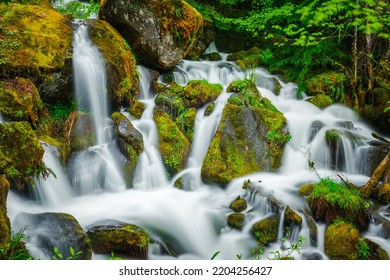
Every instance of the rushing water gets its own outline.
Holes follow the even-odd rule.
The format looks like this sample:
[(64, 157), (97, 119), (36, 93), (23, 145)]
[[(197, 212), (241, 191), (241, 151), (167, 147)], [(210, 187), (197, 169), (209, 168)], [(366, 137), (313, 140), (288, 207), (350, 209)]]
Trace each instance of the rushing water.
[[(104, 63), (100, 54), (88, 38), (87, 28), (81, 24), (75, 33), (74, 48), (74, 57), (76, 93), (79, 103), (90, 108), (94, 120), (97, 139), (96, 144), (74, 158), (66, 176), (50, 147), (46, 147), (46, 162), (58, 175), (56, 180), (37, 182), (39, 200), (26, 200), (11, 192), (9, 196), (8, 211), (11, 220), (22, 211), (34, 213), (51, 211), (68, 213), (74, 216), (84, 229), (103, 219), (109, 219), (136, 224), (146, 229), (161, 245), (151, 244), (148, 259), (176, 258), (181, 259), (209, 259), (216, 251), (221, 251), (217, 258), (234, 259), (240, 254), (246, 259), (251, 258), (250, 251), (257, 245), (250, 231), (253, 224), (260, 219), (276, 213), (283, 219), (284, 210), (267, 203), (275, 197), (281, 205), (288, 205), (303, 217), (302, 227), (293, 227), (285, 244), (274, 242), (265, 248), (264, 257), (270, 256), (272, 251), (279, 250), (303, 236), (308, 240), (301, 255), (293, 255), (298, 258), (327, 258), (324, 252), (325, 224), (317, 224), (317, 235), (314, 241), (310, 240), (309, 223), (303, 213), (306, 203), (297, 191), (302, 184), (319, 181), (316, 173), (308, 168), (308, 160), (314, 161), (318, 174), (335, 178), (339, 172), (358, 185), (368, 181), (367, 174), (361, 174), (362, 166), (356, 160), (368, 146), (371, 130), (361, 122), (351, 110), (337, 104), (321, 110), (305, 100), (296, 98), (296, 84), (284, 83), (261, 67), (250, 73), (243, 72), (232, 62), (181, 61), (173, 73), (175, 81), (183, 85), (194, 79), (203, 79), (223, 85), (224, 91), (215, 102), (215, 110), (208, 116), (204, 116), (205, 108), (200, 108), (196, 115), (194, 138), (190, 155), (185, 169), (169, 181), (158, 148), (158, 138), (156, 125), (153, 119), (154, 95), (150, 87), (151, 76), (146, 68), (138, 66), (142, 78), (140, 101), (144, 103), (145, 110), (139, 121), (123, 111), (143, 136), (144, 150), (137, 165), (132, 189), (128, 189), (123, 181), (120, 169), (107, 147), (110, 140), (105, 84)], [(293, 139), (286, 145), (281, 168), (277, 172), (264, 172), (251, 174), (235, 179), (224, 189), (204, 184), (199, 176), (203, 160), (220, 120), (224, 106), (229, 96), (226, 89), (231, 81), (250, 75), (256, 78), (256, 84), (262, 96), (268, 98), (286, 116), (288, 129)], [(244, 228), (240, 231), (227, 227), (226, 217), (231, 211), (228, 204), (239, 195), (248, 201), (249, 206), (245, 213), (247, 217)], [(389, 241), (383, 233), (383, 226), (372, 224), (366, 234), (385, 249), (390, 254)], [(335, 155), (327, 146), (324, 136), (329, 129), (336, 129), (340, 132), (342, 139)], [(250, 192), (242, 188), (244, 181), (249, 179), (253, 182), (254, 191)], [(183, 179), (184, 190), (176, 189), (172, 183), (179, 177)], [(281, 87), (280, 94), (275, 93), (275, 83), (279, 80)], [(284, 237), (283, 226), (279, 227), (278, 239)], [(165, 253), (164, 248), (176, 253), (171, 255)], [(26, 244), (32, 248), (34, 244), (30, 241)], [(212, 45), (208, 52), (216, 51)], [(40, 257), (39, 250), (34, 257)], [(96, 259), (104, 257), (95, 254)], [(73, 191), (68, 191), (71, 183)], [(63, 196), (62, 191), (69, 193)]]

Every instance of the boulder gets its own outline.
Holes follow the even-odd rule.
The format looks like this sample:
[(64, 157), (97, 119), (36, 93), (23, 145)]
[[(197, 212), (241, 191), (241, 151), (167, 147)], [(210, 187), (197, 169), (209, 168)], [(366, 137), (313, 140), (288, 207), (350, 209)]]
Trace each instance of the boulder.
[(100, 20), (89, 20), (88, 23), (90, 37), (92, 41), (97, 47), (104, 58), (107, 72), (107, 88), (110, 99), (116, 109), (120, 108), (122, 106), (128, 106), (133, 103), (136, 99), (139, 92), (139, 79), (136, 67), (136, 61), (130, 47), (123, 37), (107, 22)]
[[(50, 259), (54, 257), (57, 259), (63, 259), (72, 258), (71, 248), (78, 254), (77, 259), (86, 260), (90, 260), (92, 256), (91, 245), (90, 240), (76, 219), (72, 215), (65, 213), (57, 213), (49, 212), (34, 214), (21, 212), (23, 213), (18, 214), (13, 222), (14, 229), (25, 229), (26, 241), (31, 247), (40, 249), (40, 251), (36, 257), (42, 257), (46, 259)], [(55, 254), (54, 249), (57, 246), (59, 254), (62, 254), (62, 258)]]
[(241, 51), (234, 53), (230, 53), (227, 58), (228, 61), (234, 61), (240, 68), (244, 70), (249, 69), (253, 69), (259, 66), (263, 61), (260, 48), (254, 47), (250, 49), (245, 51)]
[(316, 95), (307, 99), (307, 101), (311, 103), (321, 109), (323, 109), (333, 104), (334, 104), (333, 100), (328, 96), (324, 94), (320, 94)]
[(252, 227), (252, 232), (256, 239), (259, 244), (264, 246), (265, 245), (276, 240), (278, 233), (279, 219), (278, 215), (274, 214), (266, 218), (255, 223)]
[(240, 212), (244, 211), (247, 207), (247, 201), (243, 198), (239, 196), (236, 199), (230, 203), (229, 207), (235, 212)]
[(99, 18), (107, 21), (120, 32), (140, 59), (150, 67), (164, 70), (171, 69), (185, 56), (202, 30), (203, 20), (200, 14), (192, 7), (184, 1), (180, 0), (171, 1), (143, 0), (128, 1), (112, 0), (103, 1), (99, 13)]
[(0, 13), (2, 34), (0, 58), (0, 76), (5, 77), (20, 77), (29, 78), (37, 87), (43, 101), (59, 100), (72, 95), (72, 70), (71, 66), (72, 50), (72, 30), (70, 21), (52, 8), (47, 1), (41, 1), (42, 3), (38, 5), (31, 5), (16, 3), (0, 4)]
[(244, 223), (245, 219), (245, 215), (242, 213), (232, 213), (228, 215), (227, 220), (228, 225), (232, 227), (233, 228), (240, 230), (243, 228)]
[(13, 183), (17, 183), (18, 188), (23, 186), (18, 183), (26, 181), (28, 177), (33, 176), (46, 175), (47, 170), (45, 165), (42, 160), (43, 159), (44, 151), (37, 137), (28, 122), (12, 122), (10, 123), (0, 123), (0, 174), (5, 174), (8, 179)]
[(0, 111), (4, 116), (8, 116), (11, 120), (16, 121), (29, 121), (34, 127), (38, 124), (40, 113), (42, 109), (43, 105), (38, 92), (34, 84), (30, 80), (23, 78), (16, 78), (14, 79), (9, 79), (4, 81), (0, 81)]
[(348, 81), (346, 77), (343, 73), (333, 72), (327, 72), (315, 76), (311, 78), (306, 81), (306, 93), (310, 96), (314, 96), (320, 94), (324, 94), (328, 96), (333, 100), (340, 103), (344, 102), (345, 96), (344, 89), (347, 85)]
[(145, 230), (135, 225), (129, 224), (119, 224), (117, 225), (106, 225), (94, 226), (89, 229), (87, 233), (91, 240), (92, 246), (92, 250), (96, 253), (121, 253), (138, 258), (145, 258), (148, 252), (148, 248), (150, 241), (150, 236)]
[[(293, 210), (288, 206), (287, 207), (284, 213), (284, 223), (283, 227), (284, 229), (289, 228), (290, 230), (292, 226), (301, 227), (302, 225), (302, 218), (298, 213)], [(286, 236), (286, 231), (285, 234)]]
[(285, 131), (286, 120), (282, 113), (273, 106), (269, 100), (261, 97), (255, 85), (248, 80), (239, 80), (234, 82), (228, 87), (228, 91), (237, 92), (229, 98), (228, 102), (225, 106), (220, 123), (203, 162), (201, 173), (202, 179), (205, 183), (216, 183), (223, 187), (227, 185), (232, 179), (256, 172), (265, 171), (274, 171), (280, 166), (284, 144), (289, 140), (289, 136)]
[(80, 111), (73, 111), (69, 116), (66, 122), (66, 126), (65, 137), (66, 140), (69, 144), (71, 153), (75, 153), (80, 152), (94, 145), (95, 141), (95, 131), (94, 124), (92, 116)]
[(386, 251), (382, 248), (376, 243), (369, 239), (365, 238), (364, 241), (367, 245), (369, 249), (369, 254), (368, 259), (371, 260), (388, 260), (390, 259), (389, 256)]
[[(215, 41), (216, 34), (214, 28), (213, 23), (207, 21), (203, 21), (203, 32), (201, 32), (187, 53), (185, 57), (186, 59), (195, 60), (199, 60), (199, 58), (206, 59), (203, 55), (205, 51), (211, 43)], [(217, 60), (221, 60), (221, 56), (218, 54), (219, 55), (219, 59)]]

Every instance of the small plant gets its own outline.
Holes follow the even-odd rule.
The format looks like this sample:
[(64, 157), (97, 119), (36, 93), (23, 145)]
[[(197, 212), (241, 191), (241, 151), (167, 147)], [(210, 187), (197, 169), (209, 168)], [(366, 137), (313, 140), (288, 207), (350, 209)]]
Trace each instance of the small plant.
[(370, 249), (368, 245), (364, 240), (365, 239), (360, 238), (358, 244), (356, 246), (357, 251), (358, 249), (359, 258), (363, 260), (367, 260), (371, 255)]
[[(268, 257), (268, 259), (273, 260), (293, 260), (295, 259), (293, 255), (294, 252), (296, 252), (300, 254), (301, 249), (305, 242), (306, 238), (299, 236), (297, 241), (294, 243), (293, 243), (287, 248), (282, 252), (278, 251), (272, 252), (270, 253), (274, 256), (271, 258)], [(281, 242), (285, 242), (287, 238), (283, 238), (282, 240), (281, 238)]]
[[(79, 259), (81, 255), (84, 252), (80, 251), (78, 251), (76, 252), (71, 246), (69, 249), (70, 256), (65, 260), (75, 260)], [(53, 248), (54, 254), (51, 259), (54, 260), (64, 259), (63, 258), (63, 254), (59, 252), (58, 246)]]
[(211, 258), (210, 259), (210, 260), (214, 260), (221, 252), (222, 251), (219, 251), (215, 252)]
[(25, 246), (25, 242), (26, 236), (24, 232), (26, 228), (22, 228), (19, 232), (15, 234), (12, 231), (12, 237), (9, 243), (4, 246), (5, 247), (0, 247), (0, 260), (31, 260), (33, 259), (30, 255), (28, 250), (27, 250)]
[(273, 130), (270, 130), (267, 135), (267, 140), (270, 141), (270, 145), (276, 144), (274, 145), (280, 145), (290, 141), (291, 139), (291, 135), (289, 134), (282, 134)]
[(111, 252), (111, 253), (110, 257), (106, 258), (106, 260), (122, 260), (122, 258), (118, 257), (115, 256), (114, 252)]

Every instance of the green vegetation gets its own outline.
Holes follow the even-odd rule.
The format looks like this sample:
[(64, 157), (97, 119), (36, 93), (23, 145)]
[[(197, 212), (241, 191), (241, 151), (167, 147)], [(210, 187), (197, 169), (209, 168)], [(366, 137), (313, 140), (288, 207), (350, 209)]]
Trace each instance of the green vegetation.
[[(69, 257), (66, 258), (66, 260), (75, 260), (79, 259), (83, 252), (81, 251), (77, 251), (77, 252), (71, 247), (69, 247), (69, 253), (70, 253)], [(51, 259), (54, 260), (61, 260), (64, 258), (62, 253), (60, 253), (58, 247), (55, 247), (53, 248), (54, 254)]]
[(90, 0), (90, 2), (89, 3), (85, 3), (77, 1), (72, 1), (66, 2), (63, 0), (59, 0), (59, 3), (55, 2), (57, 1), (52, 2), (54, 5), (57, 11), (62, 14), (65, 15), (71, 14), (73, 18), (80, 19), (86, 19), (98, 14), (100, 6), (100, 2), (98, 1)]
[(17, 234), (12, 233), (12, 237), (9, 243), (4, 246), (0, 246), (0, 260), (31, 260), (33, 259), (30, 255), (28, 250), (26, 249), (24, 241), (26, 239), (26, 235), (24, 233), (25, 229), (21, 229), (20, 231), (16, 233)]

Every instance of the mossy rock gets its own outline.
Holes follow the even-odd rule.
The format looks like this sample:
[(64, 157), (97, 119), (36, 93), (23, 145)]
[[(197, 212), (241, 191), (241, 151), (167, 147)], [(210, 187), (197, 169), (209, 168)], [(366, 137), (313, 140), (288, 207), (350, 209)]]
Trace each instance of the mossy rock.
[(0, 45), (0, 76), (7, 77), (19, 77), (30, 78), (33, 83), (41, 90), (47, 86), (52, 90), (48, 91), (40, 91), (41, 97), (44, 101), (52, 99), (58, 99), (71, 96), (71, 91), (68, 89), (72, 87), (71, 71), (72, 45), (72, 33), (71, 22), (47, 4), (41, 5), (29, 5), (17, 3), (9, 3), (8, 5), (4, 4), (0, 4), (0, 15), (1, 19), (0, 26), (2, 30), (2, 39)]
[(95, 144), (95, 131), (94, 124), (92, 116), (88, 115), (83, 112), (79, 111), (73, 111), (68, 118), (66, 122), (68, 124), (66, 125), (67, 131), (65, 132), (66, 140), (69, 144), (71, 153), (75, 153), (83, 151)]
[(328, 96), (324, 94), (320, 94), (316, 95), (306, 100), (311, 103), (321, 109), (323, 109), (333, 104), (334, 104), (333, 100)]
[(358, 244), (360, 239), (359, 232), (354, 226), (349, 223), (340, 221), (328, 226), (325, 232), (325, 238), (324, 243), (325, 249), (325, 253), (330, 259), (335, 260), (355, 260), (359, 259), (359, 253), (357, 249)]
[(304, 215), (309, 228), (309, 231), (310, 245), (315, 247), (316, 245), (317, 247), (318, 229), (317, 225), (316, 223), (307, 209), (304, 209)]
[(215, 101), (222, 92), (223, 88), (220, 84), (216, 84), (210, 83), (205, 80), (192, 80), (185, 86), (183, 91), (180, 95), (180, 98), (182, 98), (186, 108), (194, 107), (192, 108), (199, 108), (210, 102)]
[(138, 258), (145, 258), (148, 252), (148, 248), (150, 241), (150, 236), (145, 230), (135, 225), (129, 224), (121, 224), (117, 225), (107, 225), (95, 226), (89, 229), (87, 233), (92, 242), (92, 250), (96, 253), (121, 253)]
[(59, 259), (66, 259), (71, 257), (70, 247), (72, 247), (75, 253), (81, 252), (77, 259), (84, 260), (89, 260), (92, 258), (91, 241), (79, 223), (74, 216), (67, 213), (51, 212), (38, 213), (34, 214), (22, 212), (16, 216), (13, 222), (13, 226), (16, 231), (23, 229), (26, 236), (26, 242), (33, 241), (34, 244), (39, 244), (40, 251), (44, 254), (43, 259), (51, 259), (54, 255), (54, 249), (56, 246), (63, 257)]
[(247, 201), (243, 198), (240, 196), (238, 196), (235, 200), (230, 203), (229, 207), (235, 212), (241, 212), (245, 210), (246, 210), (247, 206)]
[(343, 73), (335, 72), (326, 72), (328, 73), (323, 73), (315, 76), (311, 78), (306, 81), (306, 92), (309, 96), (313, 96), (317, 95), (322, 94), (326, 95), (336, 102), (345, 103), (345, 94), (344, 90), (347, 86), (348, 81), (346, 77)]
[(6, 244), (10, 243), (11, 237), (11, 226), (10, 221), (7, 215), (7, 200), (8, 192), (10, 187), (10, 183), (8, 181), (5, 177), (0, 175), (0, 248), (4, 248)]
[(256, 67), (260, 66), (263, 61), (261, 54), (261, 50), (256, 47), (254, 47), (246, 51), (241, 51), (234, 53), (230, 53), (227, 58), (228, 61), (235, 61), (238, 66), (243, 70), (256, 68)]
[(107, 70), (107, 87), (109, 95), (116, 108), (119, 108), (123, 105), (128, 107), (136, 98), (139, 91), (139, 80), (136, 68), (136, 61), (128, 44), (122, 36), (108, 23), (102, 20), (88, 20), (89, 34), (92, 40), (104, 57)]
[(298, 191), (300, 195), (305, 196), (306, 196), (310, 195), (313, 190), (315, 186), (315, 184), (307, 184), (305, 185), (301, 187), (300, 187), (299, 191)]
[(258, 243), (264, 246), (265, 245), (276, 240), (278, 233), (279, 218), (278, 215), (274, 214), (262, 220), (255, 223), (252, 227), (252, 232), (256, 239)]
[(203, 181), (207, 183), (216, 183), (223, 187), (227, 185), (232, 179), (256, 172), (267, 171), (274, 171), (280, 166), (284, 144), (288, 141), (289, 137), (285, 130), (286, 120), (282, 113), (277, 110), (267, 99), (261, 97), (255, 85), (249, 80), (234, 81), (228, 88), (228, 91), (236, 92), (229, 99), (223, 111), (220, 123), (203, 162), (201, 174)]
[(187, 138), (183, 134), (171, 119), (168, 114), (160, 110), (155, 110), (154, 115), (154, 119), (157, 125), (158, 132), (159, 136), (159, 146), (161, 155), (163, 160), (169, 171), (173, 174), (177, 173), (184, 168), (191, 148), (191, 144)]
[(118, 112), (114, 112), (111, 117), (113, 119), (115, 127), (116, 141), (121, 152), (125, 156), (126, 160), (124, 164), (125, 170), (125, 178), (128, 185), (130, 186), (132, 185), (134, 173), (136, 168), (139, 157), (142, 152), (144, 148), (143, 139), (142, 135), (124, 115)]
[(302, 218), (298, 213), (293, 210), (288, 206), (287, 207), (284, 213), (284, 228), (289, 228), (294, 225), (297, 226), (301, 226), (302, 224)]
[(389, 203), (390, 203), (390, 184), (388, 183), (384, 184), (382, 184), (373, 192), (375, 192), (374, 195), (377, 199), (379, 201), (386, 204)]
[(30, 80), (22, 78), (16, 78), (3, 81), (0, 81), (0, 112), (4, 115), (8, 116), (11, 120), (16, 121), (28, 121), (34, 126), (38, 125), (39, 118), (43, 105), (38, 92), (34, 84)]
[(388, 260), (390, 259), (388, 254), (387, 253), (384, 249), (380, 247), (380, 245), (376, 243), (369, 239), (365, 238), (364, 241), (367, 245), (369, 249), (369, 254), (368, 259), (371, 260)]
[(138, 119), (140, 119), (145, 109), (145, 104), (137, 100), (133, 100), (132, 104), (131, 105), (128, 109), (129, 113), (133, 116)]
[(186, 110), (175, 119), (175, 123), (177, 126), (190, 142), (192, 142), (194, 134), (195, 124), (195, 120), (197, 112), (196, 108), (191, 108), (187, 110)]
[(213, 53), (204, 54), (202, 57), (203, 60), (210, 61), (218, 61), (222, 60), (222, 59), (221, 55), (217, 52), (213, 52)]
[(312, 192), (307, 198), (309, 206), (316, 220), (322, 221), (328, 224), (330, 224), (333, 220), (340, 219), (351, 222), (358, 228), (362, 230), (367, 230), (370, 222), (371, 215), (368, 209), (369, 203), (360, 194), (358, 190), (350, 188), (344, 184), (338, 183), (326, 177), (316, 184)]
[(38, 176), (45, 172), (46, 168), (42, 160), (44, 153), (42, 146), (28, 122), (13, 122), (9, 123), (0, 123), (0, 174), (5, 174), (10, 181), (15, 182), (20, 180), (24, 181), (31, 176)]
[(187, 53), (185, 57), (186, 59), (193, 60), (198, 60), (201, 58), (205, 51), (211, 43), (215, 41), (215, 38), (216, 34), (214, 28), (214, 26), (212, 22), (206, 21), (203, 18), (203, 32), (200, 33), (195, 39), (195, 41), (190, 48)]
[(227, 220), (228, 225), (233, 228), (240, 230), (243, 228), (245, 219), (245, 215), (242, 213), (232, 213), (228, 215)]

